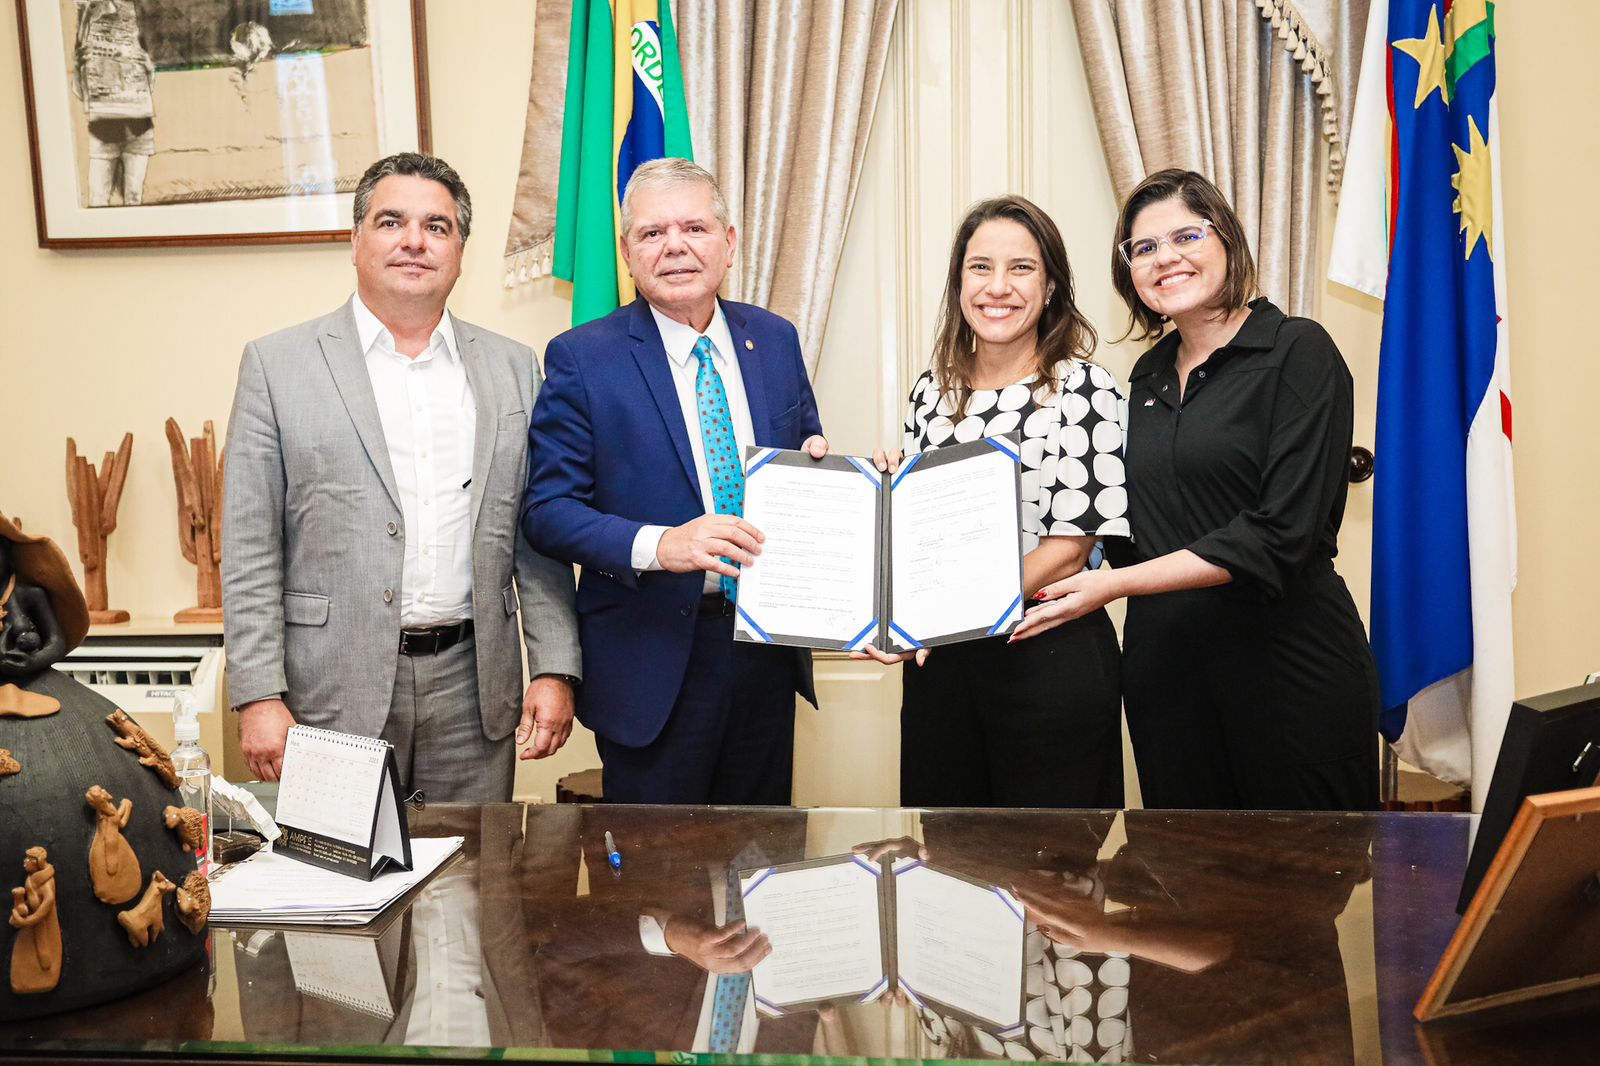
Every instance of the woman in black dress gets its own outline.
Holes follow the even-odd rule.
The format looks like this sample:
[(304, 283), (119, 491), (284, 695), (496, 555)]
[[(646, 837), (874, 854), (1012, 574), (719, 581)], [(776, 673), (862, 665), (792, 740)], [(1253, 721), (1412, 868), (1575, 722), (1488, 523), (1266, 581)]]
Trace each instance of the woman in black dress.
[(1047, 587), (1011, 638), (1020, 642), (1127, 596), (1123, 667), (1125, 710), (1147, 807), (1372, 810), (1378, 800), (1376, 726), (1378, 694), (1375, 664), (1352, 598), (1332, 564), (1345, 505), (1353, 416), (1353, 380), (1334, 343), (1316, 322), (1288, 316), (1255, 293), (1255, 269), (1240, 223), (1220, 192), (1198, 173), (1169, 169), (1150, 176), (1132, 193), (1119, 216), (1112, 276), (1140, 338), (1160, 337), (1169, 319), (1174, 327), (1139, 360), (1131, 375), (1126, 459), (1133, 541), (1108, 552), (1117, 569), (1079, 572)]
[[(1060, 233), (1046, 213), (1022, 197), (1007, 196), (980, 202), (969, 211), (954, 237), (931, 369), (918, 378), (910, 394), (903, 446), (908, 455), (1015, 431), (1021, 432), (1021, 518), (1024, 596), (1030, 597), (1051, 582), (1083, 569), (1097, 538), (1128, 535), (1121, 452), (1125, 402), (1111, 374), (1088, 361), (1097, 338), (1075, 305), (1072, 275)], [(1118, 684), (1118, 651), (1114, 630), (1104, 611), (1094, 611), (1038, 641), (1013, 646), (998, 636), (918, 652), (921, 666), (905, 670), (902, 713), (901, 804), (913, 806), (1120, 807), (1123, 799)], [(908, 659), (871, 651), (885, 663)]]

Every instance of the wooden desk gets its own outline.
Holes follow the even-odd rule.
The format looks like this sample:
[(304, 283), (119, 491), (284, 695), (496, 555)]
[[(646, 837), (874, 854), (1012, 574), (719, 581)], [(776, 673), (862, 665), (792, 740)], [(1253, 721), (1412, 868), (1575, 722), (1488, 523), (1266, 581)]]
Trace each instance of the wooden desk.
[[(238, 1056), (324, 1060), (417, 1057), (416, 1043), (471, 1045), (471, 1050), (429, 1052), (426, 1057), (482, 1059), (489, 1048), (517, 1048), (512, 1057), (616, 1061), (615, 1052), (692, 1052), (708, 985), (707, 976), (684, 958), (649, 956), (640, 944), (639, 915), (652, 911), (712, 923), (714, 882), (752, 846), (771, 863), (848, 851), (855, 844), (905, 835), (925, 843), (933, 861), (999, 885), (1063, 886), (1062, 872), (1092, 877), (1112, 917), (1083, 925), (1091, 939), (1109, 921), (1139, 930), (1146, 945), (1127, 962), (1127, 1061), (1173, 1063), (1477, 1063), (1594, 1061), (1600, 1050), (1600, 1012), (1517, 1013), (1423, 1031), (1409, 1013), (1456, 923), (1452, 908), (1466, 854), (1468, 820), (1448, 814), (1286, 815), (1225, 813), (963, 812), (544, 806), (437, 807), (413, 817), (417, 835), (464, 834), (465, 857), (363, 936), (342, 933), (331, 949), (313, 934), (214, 927), (215, 981), (203, 970), (121, 1004), (0, 1029), (0, 1056), (204, 1060)], [(984, 1057), (977, 1035), (906, 1005), (881, 1002), (758, 1022), (755, 1053), (860, 1058)], [(335, 1002), (386, 966), (390, 1017)], [(317, 959), (333, 967), (335, 988), (297, 988), (296, 973)], [(609, 829), (623, 857), (620, 876), (610, 872), (601, 841)], [(1082, 940), (1082, 958), (1098, 973), (1106, 957)], [(1154, 960), (1210, 960), (1191, 974)], [(626, 1061), (718, 1061), (709, 1054), (682, 1060), (633, 1054)]]

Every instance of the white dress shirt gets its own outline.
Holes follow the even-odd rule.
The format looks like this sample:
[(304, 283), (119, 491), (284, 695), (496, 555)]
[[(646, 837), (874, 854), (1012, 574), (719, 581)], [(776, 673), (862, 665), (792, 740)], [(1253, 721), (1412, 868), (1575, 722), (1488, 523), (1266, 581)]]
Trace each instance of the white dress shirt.
[(351, 299), (360, 344), (372, 385), (404, 517), (405, 542), (400, 598), (402, 627), (424, 626), (472, 618), (472, 581), (470, 485), (476, 430), (476, 404), (457, 345), (451, 317), (445, 310), (425, 352), (412, 359), (397, 352), (392, 334), (356, 295)]
[(480, 910), (475, 862), (466, 862), (433, 879), (412, 904), (412, 932), (415, 961), (415, 990), (405, 1036), (405, 1044), (453, 1047), (490, 1047), (492, 1036), (489, 1023), (479, 916)]
[[(695, 387), (699, 364), (693, 350), (702, 334), (690, 327), (667, 317), (651, 306), (651, 310), (668, 357), (676, 391), (688, 434), (705, 514), (715, 513), (715, 502), (705, 455)], [(737, 354), (720, 302), (705, 333), (712, 343), (713, 361), (726, 391), (737, 448), (742, 457), (746, 448), (754, 444), (753, 428)], [(657, 556), (659, 541), (669, 527), (647, 524), (638, 533), (633, 544), (631, 561), (635, 571), (662, 570)], [(720, 592), (720, 576), (707, 570), (704, 585), (705, 593)]]

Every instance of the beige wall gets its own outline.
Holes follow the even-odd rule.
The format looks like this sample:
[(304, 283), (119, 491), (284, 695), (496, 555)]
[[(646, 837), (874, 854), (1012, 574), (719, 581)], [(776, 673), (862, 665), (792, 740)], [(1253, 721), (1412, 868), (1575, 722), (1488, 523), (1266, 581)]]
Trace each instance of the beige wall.
[[(224, 431), (239, 351), (246, 339), (329, 310), (351, 290), (351, 272), (344, 246), (50, 253), (36, 248), (15, 19), (0, 18), (0, 75), (12, 84), (0, 107), (0, 219), (10, 253), (0, 290), (0, 318), (10, 334), (0, 349), (0, 389), (9, 404), (11, 457), (0, 469), (0, 508), (71, 547), (73, 535), (61, 471), (65, 436), (96, 457), (131, 430), (137, 438), (118, 530), (110, 544), (112, 602), (142, 616), (166, 615), (193, 602), (193, 573), (176, 545), (173, 488), (161, 423), (170, 414), (191, 434), (209, 417)], [(1033, 196), (1058, 216), (1080, 274), (1080, 299), (1103, 332), (1121, 332), (1104, 267), (1113, 206), (1090, 115), (1064, 4), (922, 1), (904, 4), (893, 57), (817, 384), (825, 422), (838, 443), (855, 450), (892, 437), (909, 370), (923, 359), (947, 236), (961, 205), (1009, 187)], [(1600, 501), (1593, 491), (1600, 444), (1587, 402), (1600, 392), (1600, 369), (1581, 310), (1589, 306), (1583, 265), (1543, 252), (1583, 248), (1581, 207), (1564, 190), (1600, 170), (1600, 132), (1568, 115), (1584, 96), (1585, 42), (1600, 36), (1600, 7), (1580, 0), (1499, 8), (1504, 215), (1495, 248), (1509, 256), (1521, 582), (1515, 603), (1519, 694), (1567, 685), (1600, 666), (1600, 573), (1590, 560)], [(477, 228), (452, 305), (464, 317), (540, 347), (565, 325), (569, 307), (546, 283), (506, 291), (499, 261), (517, 162), (531, 52), (533, 5), (522, 0), (482, 0), (471, 5), (430, 5), (429, 41), (435, 149), (460, 169), (475, 192)], [(882, 799), (879, 783), (860, 796), (838, 783), (879, 777), (895, 733), (890, 687), (871, 680), (858, 704), (872, 720), (824, 717), (801, 725), (802, 773), (812, 801)], [(1358, 441), (1372, 442), (1378, 305), (1329, 285), (1321, 310), (1358, 376)], [(1353, 490), (1340, 561), (1360, 604), (1367, 601), (1370, 490)], [(554, 773), (598, 763), (582, 735), (557, 759), (519, 780), (519, 791), (552, 797)], [(1103, 361), (1124, 376), (1134, 352), (1113, 349)]]

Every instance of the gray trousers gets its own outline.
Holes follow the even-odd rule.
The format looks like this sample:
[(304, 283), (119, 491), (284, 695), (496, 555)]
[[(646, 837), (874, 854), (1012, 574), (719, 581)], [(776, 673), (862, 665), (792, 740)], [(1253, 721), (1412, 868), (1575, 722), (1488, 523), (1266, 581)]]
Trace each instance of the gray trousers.
[(427, 803), (453, 802), (470, 803), (506, 802), (511, 799), (515, 766), (514, 734), (493, 742), (484, 735), (479, 708), (474, 639), (470, 637), (431, 657), (397, 655), (396, 676), (389, 714), (380, 737), (393, 745), (403, 792), (423, 791)]

